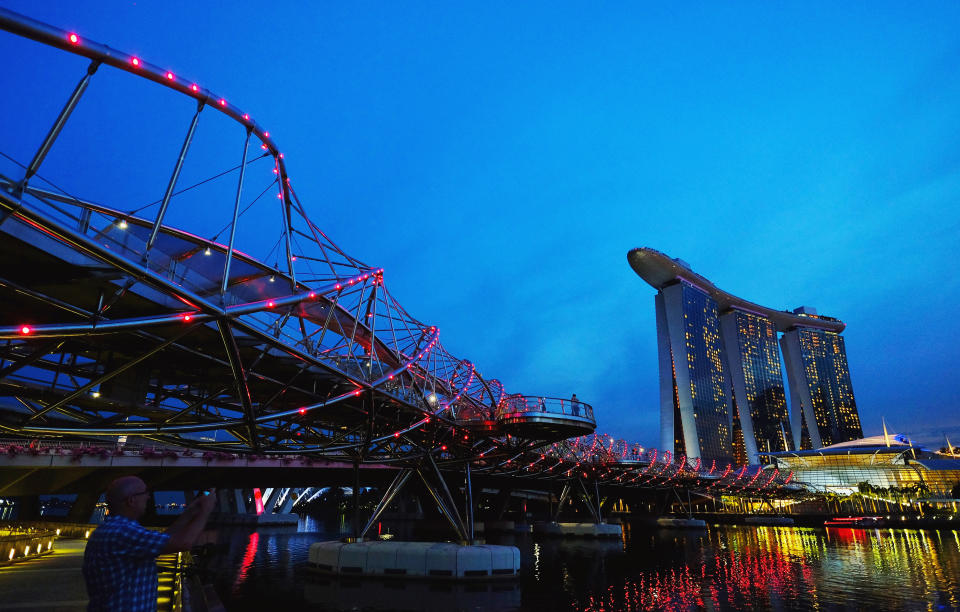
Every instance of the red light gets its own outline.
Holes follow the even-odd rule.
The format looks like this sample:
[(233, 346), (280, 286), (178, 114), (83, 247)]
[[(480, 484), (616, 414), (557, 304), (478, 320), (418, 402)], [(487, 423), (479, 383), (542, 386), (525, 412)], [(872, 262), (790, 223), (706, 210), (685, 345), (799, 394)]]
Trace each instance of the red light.
[(188, 314), (186, 314), (182, 316), (183, 321), (188, 322), (192, 319), (192, 316)]
[(166, 78), (171, 81), (174, 80), (175, 77), (174, 77), (173, 73), (168, 71), (166, 74)]
[(273, 301), (268, 301), (267, 303), (267, 307), (269, 308), (273, 308), (275, 304)]
[(32, 332), (32, 328), (28, 326), (25, 325), (20, 328), (20, 333), (23, 335), (28, 335)]
[(225, 99), (221, 98), (219, 101), (219, 104), (222, 106), (226, 106), (226, 102)]
[(269, 132), (266, 132), (266, 130), (263, 134), (264, 137), (268, 138), (269, 136)]
[(308, 297), (311, 299), (317, 298), (316, 297), (316, 293), (314, 292), (310, 292)]
[(291, 255), (291, 260), (294, 261), (298, 260), (297, 259), (297, 258), (294, 254), (292, 257)]
[(359, 390), (355, 391), (354, 394), (355, 396), (359, 396), (361, 393), (361, 391)]
[(305, 407), (301, 407), (298, 411), (301, 415), (306, 414), (307, 411)]
[(141, 64), (139, 59), (135, 57), (131, 58), (131, 63), (136, 67), (140, 67)]
[(79, 44), (79, 37), (74, 33), (69, 33), (68, 38), (69, 42), (73, 44)]
[(280, 159), (283, 159), (284, 158), (284, 154), (282, 153), (280, 153), (279, 156)]
[(394, 377), (391, 373), (388, 377), (389, 380), (393, 380)]
[(447, 446), (446, 445), (442, 445), (441, 448), (442, 451), (446, 451), (447, 450)]
[(335, 287), (336, 290), (340, 290), (341, 289), (341, 285), (340, 284), (336, 284)]
[(198, 85), (192, 83), (191, 88), (194, 92), (197, 92), (199, 89)]
[(429, 423), (430, 422), (430, 418), (428, 416), (425, 420), (426, 423)]
[(395, 438), (398, 438), (400, 434), (399, 432), (396, 432), (393, 434)]

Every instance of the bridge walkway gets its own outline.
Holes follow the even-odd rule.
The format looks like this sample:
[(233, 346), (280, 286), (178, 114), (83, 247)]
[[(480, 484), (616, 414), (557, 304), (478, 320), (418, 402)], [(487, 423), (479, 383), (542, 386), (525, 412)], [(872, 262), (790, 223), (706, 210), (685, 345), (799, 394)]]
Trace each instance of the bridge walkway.
[[(39, 610), (46, 612), (81, 612), (87, 610), (88, 598), (82, 571), (83, 556), (87, 539), (58, 539), (52, 553), (0, 567), (0, 609), (11, 612), (21, 612)], [(160, 580), (158, 595), (158, 612), (166, 612), (183, 607), (180, 594), (174, 591), (176, 554), (158, 557)]]
[(86, 610), (88, 599), (81, 569), (86, 540), (79, 539), (57, 540), (53, 553), (38, 558), (26, 560), (0, 568), (0, 608), (9, 611), (39, 610), (53, 612), (80, 612)]

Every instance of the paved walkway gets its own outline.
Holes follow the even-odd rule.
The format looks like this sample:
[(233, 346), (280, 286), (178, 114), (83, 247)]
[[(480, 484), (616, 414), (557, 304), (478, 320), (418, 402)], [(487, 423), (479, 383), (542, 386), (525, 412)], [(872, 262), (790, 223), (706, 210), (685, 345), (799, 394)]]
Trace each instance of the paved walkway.
[(88, 600), (81, 568), (86, 540), (58, 540), (54, 546), (54, 552), (41, 557), (16, 563), (0, 568), (0, 609), (10, 611), (42, 610), (53, 612), (78, 612), (86, 610)]

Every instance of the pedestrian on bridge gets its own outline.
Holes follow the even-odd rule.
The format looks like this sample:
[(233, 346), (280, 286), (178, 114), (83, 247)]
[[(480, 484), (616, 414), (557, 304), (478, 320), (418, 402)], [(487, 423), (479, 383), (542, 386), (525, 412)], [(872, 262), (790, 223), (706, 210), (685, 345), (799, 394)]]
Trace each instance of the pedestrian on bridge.
[(573, 393), (570, 401), (571, 403), (571, 407), (573, 416), (580, 416), (580, 404), (577, 397), (576, 393)]
[(157, 608), (158, 582), (156, 559), (158, 555), (190, 550), (203, 529), (216, 501), (214, 490), (205, 491), (192, 502), (175, 522), (163, 532), (148, 530), (138, 523), (145, 512), (151, 496), (143, 480), (132, 475), (115, 479), (109, 486), (106, 493), (109, 515), (105, 522), (94, 531), (87, 543), (84, 555), (83, 570), (89, 597), (88, 611), (156, 612)]

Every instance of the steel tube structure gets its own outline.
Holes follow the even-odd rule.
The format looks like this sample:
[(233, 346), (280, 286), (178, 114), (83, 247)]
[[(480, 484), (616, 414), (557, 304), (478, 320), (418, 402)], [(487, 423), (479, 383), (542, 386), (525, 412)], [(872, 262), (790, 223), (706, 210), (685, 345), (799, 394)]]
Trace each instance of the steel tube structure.
[[(463, 539), (472, 539), (472, 475), (510, 475), (567, 481), (587, 468), (598, 486), (662, 486), (665, 479), (691, 487), (740, 486), (729, 478), (667, 461), (647, 485), (642, 478), (656, 458), (618, 456), (613, 439), (596, 435), (594, 408), (585, 402), (507, 392), (500, 381), (482, 376), (473, 362), (449, 353), (441, 343), (439, 330), (412, 316), (389, 292), (384, 271), (345, 252), (310, 219), (275, 141), (249, 115), (223, 97), (140, 58), (0, 8), (0, 34), (33, 40), (92, 62), (53, 125), (37, 126), (38, 150), (22, 161), (2, 150), (14, 169), (0, 172), (0, 294), (0, 428), (9, 435), (94, 441), (99, 437), (142, 436), (167, 445), (242, 455), (319, 457), (393, 466), (441, 481), (428, 484)], [(96, 202), (72, 165), (51, 155), (88, 135), (71, 125), (82, 111), (95, 114), (97, 127), (113, 118), (96, 104), (78, 105), (81, 96), (95, 96), (94, 70), (122, 72), (120, 83), (139, 87), (131, 103), (149, 100), (151, 92), (173, 93), (195, 104), (185, 137), (154, 148), (178, 152), (163, 168), (144, 168), (145, 184), (167, 182), (162, 199), (139, 207), (123, 200)], [(203, 121), (226, 121), (246, 134), (239, 166), (186, 153), (220, 132), (197, 129), (200, 113), (209, 106)], [(467, 500), (455, 500), (441, 473), (466, 469)], [(236, 171), (236, 185), (227, 198), (210, 196), (203, 190)], [(113, 157), (92, 161), (111, 185), (110, 172), (123, 173)], [(770, 491), (784, 485), (783, 477), (757, 478), (751, 473), (748, 481)], [(123, 142), (123, 130), (114, 130), (117, 147), (144, 148), (151, 143)], [(38, 83), (44, 80), (49, 62), (37, 60)], [(177, 212), (202, 208), (206, 217), (201, 220)], [(278, 192), (269, 205), (250, 194)], [(183, 133), (169, 125), (156, 138)], [(285, 266), (271, 265), (275, 252), (286, 258)], [(235, 143), (217, 143), (217, 150), (235, 150)], [(30, 61), (32, 45), (23, 48), (23, 61)], [(250, 156), (251, 141), (265, 153)], [(464, 502), (466, 521), (456, 510)], [(211, 237), (210, 225), (224, 228)], [(181, 186), (189, 175), (198, 182)], [(142, 210), (160, 205), (150, 216)]]

